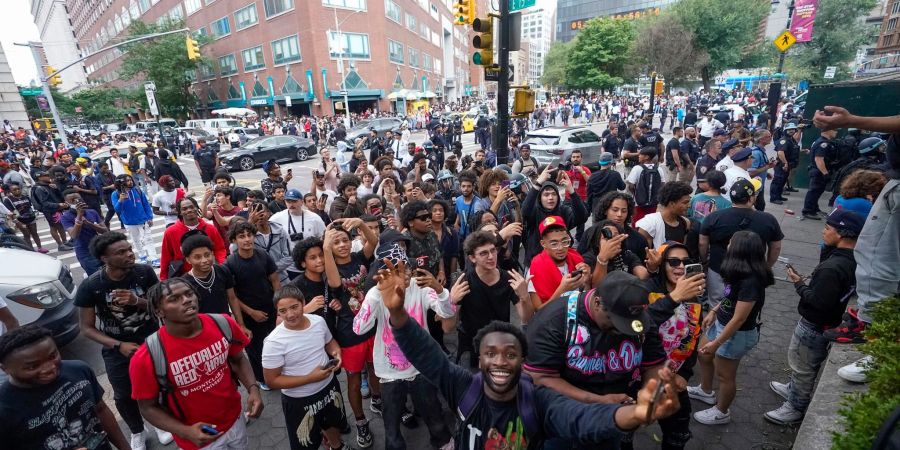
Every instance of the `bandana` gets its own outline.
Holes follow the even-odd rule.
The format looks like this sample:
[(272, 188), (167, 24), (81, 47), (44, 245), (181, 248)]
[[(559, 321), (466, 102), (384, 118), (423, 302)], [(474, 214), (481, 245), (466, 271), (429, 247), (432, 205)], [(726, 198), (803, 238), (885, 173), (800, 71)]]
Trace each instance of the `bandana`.
[(409, 260), (405, 251), (398, 242), (393, 242), (389, 244), (379, 246), (376, 252), (376, 271), (386, 267), (383, 260), (386, 258), (395, 266), (399, 265), (402, 261), (409, 267)]

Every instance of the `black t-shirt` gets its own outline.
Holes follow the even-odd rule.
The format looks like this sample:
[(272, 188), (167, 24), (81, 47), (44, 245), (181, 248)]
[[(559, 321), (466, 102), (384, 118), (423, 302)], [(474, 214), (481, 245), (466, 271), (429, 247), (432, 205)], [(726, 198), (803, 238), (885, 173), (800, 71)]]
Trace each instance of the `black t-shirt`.
[(235, 285), (234, 278), (229, 269), (226, 267), (214, 264), (213, 268), (214, 280), (211, 276), (203, 279), (204, 284), (208, 286), (211, 281), (213, 285), (208, 289), (202, 285), (191, 274), (185, 274), (181, 277), (192, 285), (197, 293), (199, 304), (199, 312), (207, 314), (232, 314), (228, 300), (227, 289), (233, 289)]
[(216, 150), (207, 145), (200, 149), (194, 151), (193, 155), (196, 161), (199, 165), (201, 169), (209, 171), (215, 170), (215, 163), (217, 154)]
[(664, 222), (665, 230), (665, 235), (666, 241), (672, 241), (682, 243), (686, 243), (686, 238), (688, 231), (688, 223), (686, 220), (679, 217), (679, 224), (675, 226), (671, 226), (667, 223)]
[[(635, 140), (629, 137), (624, 143), (622, 149), (622, 153), (627, 152), (638, 153), (641, 148), (640, 142)], [(624, 159), (626, 167), (632, 167), (637, 164), (638, 160), (638, 156), (631, 157), (627, 157)]]
[(557, 373), (564, 379), (576, 387), (596, 394), (623, 393), (636, 386), (640, 379), (640, 369), (662, 363), (667, 359), (657, 331), (654, 327), (638, 338), (621, 334), (604, 333), (593, 321), (582, 298), (578, 299), (576, 315), (577, 332), (571, 334), (567, 318), (568, 295), (557, 300), (550, 302), (535, 315), (527, 329), (529, 352), (525, 365), (525, 369), (545, 373)]
[(759, 235), (765, 244), (780, 241), (785, 237), (776, 218), (769, 213), (757, 211), (752, 208), (741, 208), (734, 207), (718, 210), (707, 216), (701, 227), (700, 234), (709, 237), (709, 267), (718, 273), (726, 250), (732, 235), (737, 231), (746, 230), (752, 231)]
[(668, 142), (665, 148), (665, 154), (666, 164), (670, 169), (675, 167), (674, 158), (673, 160), (672, 154), (673, 152), (678, 153), (680, 149), (680, 142), (676, 137), (672, 137)]
[(277, 272), (277, 267), (273, 259), (264, 251), (258, 248), (254, 248), (254, 252), (251, 258), (246, 259), (241, 257), (238, 252), (232, 253), (226, 260), (225, 265), (234, 276), (235, 292), (239, 300), (251, 308), (273, 315), (275, 311), (273, 301), (274, 290), (268, 276)]
[(138, 298), (144, 298), (148, 289), (159, 281), (154, 269), (150, 265), (136, 264), (123, 280), (117, 281), (111, 280), (106, 274), (106, 270), (99, 270), (86, 279), (79, 287), (76, 293), (74, 301), (75, 306), (93, 308), (99, 321), (99, 330), (113, 338), (125, 342), (140, 343), (144, 342), (145, 338), (158, 329), (158, 322), (150, 311), (148, 306), (126, 305), (122, 306), (113, 303), (114, 297), (113, 292), (117, 289), (124, 289), (131, 290)]
[[(323, 279), (319, 281), (313, 281), (306, 277), (305, 273), (302, 273), (289, 283), (298, 287), (302, 292), (307, 303), (316, 297), (322, 296), (329, 300), (334, 297), (328, 295), (327, 284), (323, 275)], [(327, 319), (329, 309), (328, 309), (327, 305), (311, 313)], [(342, 290), (342, 288), (337, 289)]]
[(366, 293), (371, 286), (367, 285), (369, 271), (368, 267), (375, 258), (366, 258), (363, 251), (359, 251), (350, 254), (351, 261), (345, 264), (339, 264), (338, 268), (341, 278), (344, 294), (339, 299), (342, 305), (341, 310), (337, 313), (335, 329), (335, 338), (342, 347), (348, 347), (359, 343), (374, 335), (375, 329), (361, 336), (356, 334), (352, 328), (352, 323), (364, 300)]
[(110, 446), (101, 426), (100, 420), (96, 413), (96, 407), (102, 400), (104, 391), (91, 368), (82, 361), (64, 360), (61, 364), (58, 378), (50, 384), (31, 388), (20, 388), (7, 381), (0, 386), (0, 437), (0, 449), (6, 450), (31, 449), (70, 449), (85, 448), (109, 450)]
[(618, 135), (614, 136), (610, 135), (606, 136), (604, 141), (602, 145), (604, 151), (612, 154), (618, 158), (620, 154), (624, 144), (624, 140)]
[(725, 297), (716, 313), (717, 320), (720, 324), (725, 325), (733, 318), (736, 308), (737, 302), (754, 302), (751, 312), (739, 329), (741, 331), (751, 330), (757, 327), (759, 320), (760, 313), (765, 301), (765, 287), (766, 283), (762, 280), (754, 279), (742, 279), (735, 283), (726, 283), (725, 288)]
[(510, 304), (517, 304), (519, 300), (518, 296), (509, 284), (510, 276), (505, 270), (500, 270), (499, 280), (494, 284), (489, 286), (480, 279), (472, 266), (465, 274), (465, 279), (469, 284), (470, 292), (460, 301), (459, 322), (460, 332), (470, 337), (474, 337), (479, 330), (494, 320), (510, 322)]

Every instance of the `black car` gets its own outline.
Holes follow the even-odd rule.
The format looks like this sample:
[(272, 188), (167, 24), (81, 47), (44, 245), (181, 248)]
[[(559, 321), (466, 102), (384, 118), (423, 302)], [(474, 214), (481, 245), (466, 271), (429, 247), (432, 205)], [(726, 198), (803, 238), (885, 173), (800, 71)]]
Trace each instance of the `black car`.
[(369, 136), (370, 128), (375, 128), (376, 132), (379, 137), (384, 137), (386, 131), (389, 131), (395, 128), (399, 128), (403, 121), (398, 118), (374, 118), (359, 122), (354, 126), (347, 130), (347, 142), (351, 144), (351, 148), (357, 138)]
[(289, 135), (265, 136), (252, 139), (236, 149), (229, 149), (219, 152), (219, 158), (222, 165), (233, 171), (250, 170), (268, 160), (273, 159), (279, 162), (290, 161), (304, 161), (317, 152), (315, 144), (312, 140)]

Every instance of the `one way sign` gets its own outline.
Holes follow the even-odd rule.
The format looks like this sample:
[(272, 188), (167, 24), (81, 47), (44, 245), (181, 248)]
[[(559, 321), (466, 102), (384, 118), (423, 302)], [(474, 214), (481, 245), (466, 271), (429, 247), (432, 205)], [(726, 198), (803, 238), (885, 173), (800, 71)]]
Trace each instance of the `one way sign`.
[(145, 92), (149, 108), (151, 112), (154, 116), (159, 116), (159, 111), (157, 102), (155, 96), (155, 92), (156, 88), (155, 83), (151, 82), (145, 83)]

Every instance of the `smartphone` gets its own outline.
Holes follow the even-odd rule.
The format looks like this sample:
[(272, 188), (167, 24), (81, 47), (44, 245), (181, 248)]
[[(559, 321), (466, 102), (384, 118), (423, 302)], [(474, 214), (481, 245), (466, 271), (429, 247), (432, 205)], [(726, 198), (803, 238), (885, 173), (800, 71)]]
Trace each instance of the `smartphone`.
[(287, 173), (291, 174), (292, 172), (292, 168), (288, 168), (287, 171)]
[(581, 276), (583, 274), (583, 270), (581, 269), (579, 269), (572, 272), (570, 272), (570, 274), (573, 278), (577, 278)]
[(202, 425), (201, 427), (201, 431), (206, 434), (214, 436), (219, 434), (219, 432), (214, 428), (208, 425)]
[(601, 230), (601, 234), (604, 238), (608, 240), (613, 238), (613, 231), (608, 228), (602, 228)]
[(325, 193), (321, 194), (319, 201), (324, 202), (326, 202), (328, 197), (329, 196)]
[(785, 257), (779, 256), (777, 260), (777, 262), (783, 265), (787, 268), (789, 268), (793, 269), (792, 264), (791, 266), (789, 258)]
[(691, 277), (695, 275), (703, 272), (702, 264), (689, 264), (685, 266), (685, 272), (684, 277), (687, 278)]
[(647, 415), (645, 419), (646, 423), (650, 423), (651, 421), (653, 412), (655, 408), (655, 404), (657, 403), (661, 396), (665, 391), (665, 383), (659, 378), (657, 378), (658, 383), (656, 388), (651, 398), (647, 411)]
[(326, 369), (331, 369), (337, 366), (338, 364), (338, 360), (336, 359), (331, 359), (323, 366), (325, 370)]
[(502, 181), (501, 182), (501, 188), (508, 188), (510, 185), (510, 181), (508, 180), (504, 180)]

